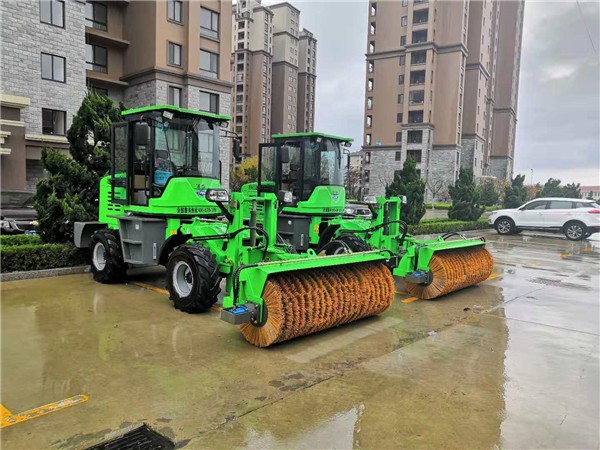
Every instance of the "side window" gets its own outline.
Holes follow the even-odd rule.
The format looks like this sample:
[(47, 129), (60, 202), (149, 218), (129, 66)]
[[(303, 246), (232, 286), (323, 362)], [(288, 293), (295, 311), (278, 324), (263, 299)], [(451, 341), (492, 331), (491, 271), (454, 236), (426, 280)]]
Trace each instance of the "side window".
[(536, 201), (538, 202), (533, 202), (523, 207), (523, 210), (539, 210), (546, 209), (547, 202), (545, 201)]
[(112, 184), (112, 203), (125, 203), (127, 200), (127, 143), (128, 131), (127, 123), (115, 124), (113, 131), (113, 153), (111, 174), (113, 179)]
[(560, 201), (554, 200), (556, 201), (550, 201), (550, 205), (549, 209), (560, 209), (558, 210), (572, 209), (573, 207), (573, 202), (569, 201)]

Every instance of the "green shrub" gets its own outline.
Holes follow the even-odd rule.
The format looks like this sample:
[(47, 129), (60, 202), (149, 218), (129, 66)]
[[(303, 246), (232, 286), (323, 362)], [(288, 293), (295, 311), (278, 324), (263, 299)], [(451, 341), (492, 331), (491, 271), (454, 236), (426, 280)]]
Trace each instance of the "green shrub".
[(409, 232), (414, 235), (435, 234), (442, 234), (452, 232), (460, 232), (472, 230), (488, 229), (489, 227), (486, 220), (479, 220), (470, 222), (460, 221), (450, 221), (429, 223), (425, 223), (417, 225), (409, 226)]
[(29, 235), (22, 234), (18, 235), (0, 235), (0, 244), (2, 247), (11, 246), (25, 245), (30, 244), (41, 244), (42, 242), (40, 236), (36, 235)]
[(0, 261), (2, 273), (21, 271), (26, 271), (78, 266), (88, 264), (87, 250), (77, 248), (72, 244), (28, 244), (26, 245), (10, 245), (2, 248)]
[(452, 200), (452, 205), (448, 213), (448, 217), (455, 220), (466, 221), (474, 221), (478, 220), (486, 208), (481, 206), (479, 189), (477, 189), (472, 169), (466, 168), (461, 168), (459, 176), (454, 185), (449, 187), (449, 193)]
[[(452, 204), (450, 203), (433, 203), (433, 205), (434, 209), (441, 210), (449, 210)], [(425, 203), (425, 207), (428, 209), (431, 209), (432, 207), (432, 203)]]

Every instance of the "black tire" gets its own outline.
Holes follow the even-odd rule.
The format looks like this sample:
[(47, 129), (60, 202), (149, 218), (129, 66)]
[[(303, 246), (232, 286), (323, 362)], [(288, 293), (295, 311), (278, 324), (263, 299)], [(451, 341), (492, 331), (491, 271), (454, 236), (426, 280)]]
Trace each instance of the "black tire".
[(585, 239), (587, 239), (594, 233), (587, 232), (585, 235)]
[(581, 222), (577, 221), (570, 221), (565, 224), (563, 228), (563, 232), (568, 239), (574, 241), (580, 241), (586, 239), (587, 229), (586, 225)]
[(185, 312), (192, 313), (200, 312), (210, 309), (214, 304), (220, 291), (220, 284), (221, 278), (218, 265), (214, 256), (207, 248), (195, 245), (185, 244), (174, 250), (169, 257), (167, 265), (167, 288), (175, 308)]
[(494, 226), (498, 234), (503, 235), (509, 235), (515, 233), (515, 224), (513, 220), (508, 217), (500, 217), (495, 221)]
[(119, 232), (115, 230), (102, 229), (94, 233), (91, 239), (90, 250), (91, 248), (91, 271), (95, 280), (101, 283), (107, 284), (120, 283), (126, 280), (127, 265), (124, 261), (120, 241)]
[[(361, 238), (353, 234), (345, 234), (333, 239), (335, 241), (340, 241), (346, 244), (352, 252), (357, 252), (366, 251), (370, 250), (370, 246)], [(344, 253), (345, 248), (342, 244), (335, 243), (326, 248), (326, 254), (329, 255)]]

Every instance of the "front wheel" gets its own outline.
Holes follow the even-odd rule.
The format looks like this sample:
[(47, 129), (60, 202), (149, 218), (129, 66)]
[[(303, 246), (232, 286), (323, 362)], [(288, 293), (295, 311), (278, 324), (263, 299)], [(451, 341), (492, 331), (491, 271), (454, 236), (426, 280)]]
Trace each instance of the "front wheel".
[(175, 308), (185, 312), (192, 313), (204, 311), (213, 306), (220, 291), (220, 284), (221, 278), (215, 256), (207, 249), (201, 246), (185, 244), (179, 247), (171, 253), (167, 265), (167, 288)]
[(123, 259), (118, 231), (103, 229), (98, 231), (92, 236), (90, 245), (92, 258), (91, 265), (91, 271), (95, 280), (101, 283), (110, 284), (123, 282), (126, 278), (127, 265)]
[(568, 222), (564, 227), (564, 233), (567, 239), (574, 241), (578, 241), (582, 240), (586, 238), (587, 231), (587, 227), (581, 222), (574, 221), (572, 222)]
[(505, 217), (500, 217), (495, 223), (495, 228), (498, 234), (502, 235), (506, 235), (513, 234), (515, 230), (515, 224), (513, 220), (509, 218)]

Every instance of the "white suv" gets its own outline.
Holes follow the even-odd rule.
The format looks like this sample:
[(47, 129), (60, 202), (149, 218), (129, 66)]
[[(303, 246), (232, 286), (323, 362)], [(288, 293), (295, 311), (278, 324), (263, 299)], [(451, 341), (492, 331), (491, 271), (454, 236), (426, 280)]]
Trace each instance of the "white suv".
[(595, 201), (591, 200), (568, 198), (537, 198), (526, 203), (519, 208), (499, 210), (492, 212), (488, 219), (489, 224), (493, 226), (500, 235), (514, 234), (527, 229), (542, 231), (559, 232), (564, 233), (569, 240), (582, 240), (594, 233), (600, 232), (600, 206)]

